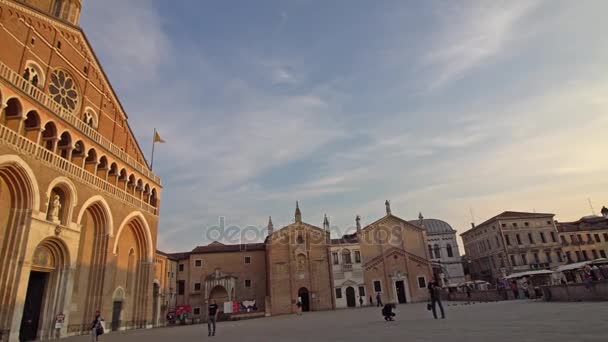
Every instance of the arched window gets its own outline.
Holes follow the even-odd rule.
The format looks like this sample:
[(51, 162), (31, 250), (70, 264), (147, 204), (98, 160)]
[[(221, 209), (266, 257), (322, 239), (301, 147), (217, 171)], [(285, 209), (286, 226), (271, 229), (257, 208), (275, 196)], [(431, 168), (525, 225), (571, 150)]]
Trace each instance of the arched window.
[(98, 124), (97, 116), (93, 110), (89, 108), (87, 108), (83, 114), (82, 121), (86, 124), (92, 128), (96, 129)]
[(435, 244), (434, 247), (435, 254), (435, 258), (441, 258), (441, 253), (440, 248), (438, 244)]
[(449, 257), (453, 257), (453, 252), (451, 244), (447, 244), (446, 248), (447, 252), (447, 256)]
[(23, 78), (28, 81), (33, 85), (36, 87), (42, 87), (43, 85), (43, 78), (42, 73), (38, 67), (32, 63), (28, 63), (23, 73)]
[(352, 264), (351, 255), (351, 254), (350, 250), (346, 249), (345, 248), (342, 252), (342, 260), (343, 264)]
[(63, 6), (64, 0), (56, 0), (54, 4), (52, 14), (57, 17), (60, 17), (62, 12), (62, 8)]
[(431, 245), (429, 244), (428, 246), (429, 256), (432, 260), (434, 258), (433, 249)]

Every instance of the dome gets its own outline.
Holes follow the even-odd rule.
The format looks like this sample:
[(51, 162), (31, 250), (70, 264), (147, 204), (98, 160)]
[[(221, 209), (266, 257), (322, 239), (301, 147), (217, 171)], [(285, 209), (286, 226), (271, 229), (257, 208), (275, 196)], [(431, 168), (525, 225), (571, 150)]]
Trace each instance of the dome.
[[(435, 219), (423, 219), (422, 221), (424, 230), (426, 228), (427, 234), (432, 235), (436, 234), (455, 233), (455, 230), (446, 222), (441, 220)], [(413, 220), (408, 222), (420, 227), (420, 220)]]

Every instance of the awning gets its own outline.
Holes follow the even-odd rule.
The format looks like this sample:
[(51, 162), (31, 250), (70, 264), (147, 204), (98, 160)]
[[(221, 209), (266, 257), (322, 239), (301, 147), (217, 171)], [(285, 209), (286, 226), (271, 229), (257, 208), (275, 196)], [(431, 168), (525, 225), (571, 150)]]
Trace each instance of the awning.
[(506, 277), (506, 279), (510, 279), (517, 278), (532, 276), (539, 275), (548, 275), (553, 273), (553, 271), (547, 270), (534, 270), (530, 271), (522, 272), (518, 273), (514, 273)]
[(556, 268), (556, 271), (560, 272), (574, 270), (580, 269), (592, 262), (588, 261), (583, 261), (585, 262), (581, 262), (565, 265), (563, 265)]

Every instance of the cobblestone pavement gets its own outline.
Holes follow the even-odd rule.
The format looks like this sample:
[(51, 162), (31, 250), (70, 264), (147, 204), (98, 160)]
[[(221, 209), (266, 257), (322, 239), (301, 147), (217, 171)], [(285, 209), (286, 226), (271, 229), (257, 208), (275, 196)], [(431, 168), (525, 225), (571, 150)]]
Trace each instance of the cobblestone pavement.
[[(207, 337), (207, 324), (188, 326), (129, 331), (101, 336), (100, 341), (118, 342), (129, 341), (152, 342), (161, 341), (180, 342), (201, 341), (205, 340), (238, 342), (255, 341), (403, 341), (436, 341), (445, 342), (456, 341), (479, 342), (564, 341), (572, 342), (595, 341), (608, 342), (608, 303), (551, 303), (528, 301), (493, 302), (468, 305), (444, 302), (447, 320), (434, 320), (424, 303), (398, 306), (396, 321), (386, 322), (382, 320), (379, 307), (306, 313), (302, 316), (289, 315), (232, 322), (219, 322), (216, 337)], [(81, 336), (65, 339), (66, 342), (89, 341), (90, 337)]]

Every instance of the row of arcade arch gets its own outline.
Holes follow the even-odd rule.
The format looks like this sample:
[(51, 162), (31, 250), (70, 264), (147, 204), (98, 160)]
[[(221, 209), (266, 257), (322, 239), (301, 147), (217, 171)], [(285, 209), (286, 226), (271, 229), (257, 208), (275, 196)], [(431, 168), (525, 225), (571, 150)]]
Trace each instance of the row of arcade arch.
[[(30, 140), (76, 165), (103, 180), (125, 191), (129, 194), (154, 207), (158, 208), (158, 192), (156, 188), (137, 176), (106, 156), (97, 152), (94, 147), (87, 147), (84, 140), (73, 137), (69, 130), (59, 130), (57, 124), (52, 120), (46, 121), (43, 126), (39, 113), (35, 110), (30, 110), (24, 113), (23, 106), (17, 97), (9, 98), (0, 113), (0, 123)], [(0, 92), (0, 103), (2, 103), (2, 96)], [(83, 119), (93, 120), (87, 117)]]

